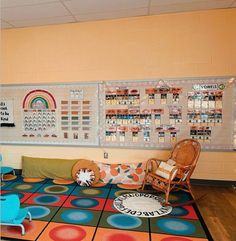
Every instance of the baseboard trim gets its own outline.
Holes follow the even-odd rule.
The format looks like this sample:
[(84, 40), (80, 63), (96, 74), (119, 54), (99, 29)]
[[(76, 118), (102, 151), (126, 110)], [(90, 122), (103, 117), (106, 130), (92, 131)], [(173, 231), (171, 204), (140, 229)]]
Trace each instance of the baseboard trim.
[(22, 169), (14, 169), (16, 174), (17, 175), (21, 175), (22, 173)]
[(191, 184), (196, 185), (210, 186), (227, 187), (232, 187), (232, 186), (234, 187), (236, 183), (235, 181), (227, 180), (215, 180), (199, 179), (191, 179)]
[[(191, 179), (191, 184), (196, 185), (211, 186), (228, 187), (234, 187), (236, 186), (236, 182), (235, 181), (227, 180), (216, 180), (200, 179)], [(17, 175), (21, 175), (22, 173), (22, 169), (15, 169), (15, 171)]]

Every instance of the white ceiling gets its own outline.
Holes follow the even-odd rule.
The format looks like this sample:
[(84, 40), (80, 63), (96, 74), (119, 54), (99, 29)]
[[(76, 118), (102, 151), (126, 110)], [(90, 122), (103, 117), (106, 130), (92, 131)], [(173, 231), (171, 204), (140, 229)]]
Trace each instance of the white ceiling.
[(236, 0), (1, 0), (1, 28), (13, 28), (44, 25), (81, 22), (84, 21), (90, 21), (108, 19), (112, 19), (128, 17), (153, 15), (160, 14), (178, 12), (192, 11), (223, 8), (231, 8), (236, 7)]

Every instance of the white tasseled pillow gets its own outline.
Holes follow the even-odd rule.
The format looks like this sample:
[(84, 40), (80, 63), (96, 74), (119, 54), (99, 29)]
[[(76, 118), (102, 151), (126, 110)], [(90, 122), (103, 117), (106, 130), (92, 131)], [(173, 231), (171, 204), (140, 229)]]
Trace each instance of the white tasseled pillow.
[(93, 171), (89, 169), (79, 169), (77, 173), (76, 174), (76, 179), (77, 183), (81, 186), (90, 186), (95, 179), (95, 175)]
[[(169, 164), (165, 162), (161, 162), (159, 166), (156, 171), (156, 174), (164, 178), (169, 179), (171, 171), (176, 167), (172, 165), (169, 165)], [(177, 170), (175, 170), (171, 178), (172, 181), (173, 179), (177, 173)]]

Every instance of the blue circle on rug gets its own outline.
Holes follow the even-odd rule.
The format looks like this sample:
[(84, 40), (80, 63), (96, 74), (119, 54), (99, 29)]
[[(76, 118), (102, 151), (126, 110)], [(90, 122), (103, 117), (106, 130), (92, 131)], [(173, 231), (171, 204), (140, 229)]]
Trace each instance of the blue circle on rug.
[(189, 214), (189, 211), (186, 209), (182, 207), (174, 207), (171, 212), (170, 215), (173, 216), (185, 216)]
[(31, 213), (32, 219), (42, 218), (46, 216), (50, 213), (50, 209), (46, 207), (42, 206), (29, 206), (31, 207), (27, 207), (30, 213)]
[(80, 208), (89, 208), (96, 207), (99, 203), (100, 202), (95, 199), (89, 198), (75, 198), (77, 199), (73, 199), (71, 202), (72, 205)]
[(66, 211), (61, 214), (61, 218), (66, 222), (76, 224), (84, 224), (89, 222), (93, 219), (93, 215), (90, 211), (86, 210), (81, 210), (71, 209)]
[(140, 218), (132, 216), (131, 216), (124, 214), (116, 214), (109, 216), (107, 219), (108, 224), (116, 228), (125, 229), (133, 229), (138, 227), (141, 226), (142, 222)]
[(36, 202), (34, 203), (41, 204), (52, 204), (57, 202), (61, 199), (58, 196), (54, 195), (41, 195), (43, 196), (38, 196), (33, 199)]
[(162, 231), (169, 234), (182, 235), (188, 235), (193, 234), (196, 230), (195, 226), (192, 223), (185, 220), (170, 218), (165, 218), (157, 220), (156, 224), (161, 230)]

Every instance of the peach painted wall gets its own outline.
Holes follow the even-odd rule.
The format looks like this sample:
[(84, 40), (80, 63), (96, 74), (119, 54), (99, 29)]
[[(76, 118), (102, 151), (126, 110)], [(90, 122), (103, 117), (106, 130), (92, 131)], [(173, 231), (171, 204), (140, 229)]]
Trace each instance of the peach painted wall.
[[(147, 79), (171, 77), (227, 76), (236, 74), (236, 8), (226, 10), (219, 10), (163, 15), (81, 23), (3, 30), (1, 43), (2, 59), (2, 83), (6, 84), (27, 83), (83, 82), (103, 80), (120, 80)], [(108, 162), (127, 162), (144, 161), (150, 157), (157, 157), (164, 158), (168, 156), (168, 151), (126, 149), (63, 147), (29, 146), (18, 146), (2, 145), (1, 150), (5, 158), (5, 164), (11, 165), (17, 168), (21, 168), (20, 155), (26, 155), (46, 157), (86, 158), (104, 162), (103, 155), (105, 149), (109, 154)], [(236, 180), (236, 152), (202, 152), (199, 163), (192, 177), (196, 178), (222, 180)]]

